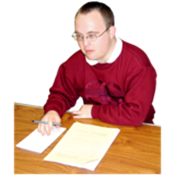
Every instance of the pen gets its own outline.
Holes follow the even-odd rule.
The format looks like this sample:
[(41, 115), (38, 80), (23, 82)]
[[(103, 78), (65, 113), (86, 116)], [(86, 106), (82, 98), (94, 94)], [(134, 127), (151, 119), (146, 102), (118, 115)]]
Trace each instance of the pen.
[[(44, 124), (48, 124), (48, 122), (42, 121), (40, 121), (32, 120), (33, 123), (39, 123)], [(53, 123), (53, 125), (61, 126), (61, 123)]]

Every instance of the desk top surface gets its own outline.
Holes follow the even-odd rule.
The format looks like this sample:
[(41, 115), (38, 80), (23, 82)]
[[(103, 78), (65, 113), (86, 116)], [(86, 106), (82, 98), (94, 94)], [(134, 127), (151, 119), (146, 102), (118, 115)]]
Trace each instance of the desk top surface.
[[(70, 113), (65, 114), (62, 119), (62, 126), (68, 129), (52, 143), (43, 153), (39, 154), (17, 148), (16, 145), (27, 136), (35, 129), (37, 128), (37, 124), (32, 123), (31, 120), (41, 120), (44, 113), (43, 109), (38, 107), (15, 104), (14, 109), (15, 109), (14, 128), (14, 173), (21, 174), (25, 173), (30, 174), (96, 174), (151, 174), (161, 174), (161, 128), (156, 126), (142, 125), (138, 127), (114, 125), (102, 122), (98, 119), (74, 119)], [(57, 163), (45, 161), (42, 160), (46, 157), (68, 130), (71, 126), (76, 121), (83, 123), (114, 128), (118, 128), (121, 130), (119, 134), (112, 144), (103, 158), (99, 164), (94, 171), (68, 166)]]

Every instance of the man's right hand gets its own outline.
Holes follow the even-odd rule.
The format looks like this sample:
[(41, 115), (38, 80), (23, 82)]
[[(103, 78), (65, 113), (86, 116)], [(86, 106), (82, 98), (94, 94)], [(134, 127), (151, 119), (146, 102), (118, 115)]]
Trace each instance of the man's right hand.
[[(53, 122), (58, 123), (62, 122), (61, 121), (61, 119), (59, 115), (56, 111), (52, 110), (50, 111), (48, 111), (44, 116), (41, 121), (44, 121), (49, 123), (47, 124), (38, 124), (38, 132), (40, 132), (44, 137), (45, 133), (45, 131), (47, 135), (50, 135), (50, 132), (53, 128)], [(55, 126), (58, 128), (61, 126)]]

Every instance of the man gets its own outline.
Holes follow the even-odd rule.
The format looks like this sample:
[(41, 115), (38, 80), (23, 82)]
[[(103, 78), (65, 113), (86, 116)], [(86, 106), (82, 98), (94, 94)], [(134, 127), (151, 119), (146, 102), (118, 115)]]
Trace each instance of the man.
[(75, 118), (98, 118), (105, 122), (120, 125), (139, 126), (144, 122), (153, 123), (154, 114), (155, 112), (152, 103), (154, 95), (156, 83), (156, 73), (147, 56), (142, 50), (137, 47), (126, 42), (115, 36), (116, 30), (114, 23), (114, 16), (110, 8), (103, 3), (95, 2), (89, 2), (80, 8), (75, 17), (75, 30), (73, 37), (77, 40), (80, 50), (71, 56), (66, 62), (61, 65), (59, 69), (53, 85), (50, 89), (50, 95), (44, 107), (45, 111), (45, 114), (41, 121), (47, 121), (49, 125), (39, 124), (38, 126), (38, 130), (43, 136), (45, 132), (49, 135), (54, 122), (60, 123), (62, 115), (70, 108), (75, 105), (76, 101), (80, 96), (84, 99), (84, 104), (79, 111), (74, 111), (73, 114)]

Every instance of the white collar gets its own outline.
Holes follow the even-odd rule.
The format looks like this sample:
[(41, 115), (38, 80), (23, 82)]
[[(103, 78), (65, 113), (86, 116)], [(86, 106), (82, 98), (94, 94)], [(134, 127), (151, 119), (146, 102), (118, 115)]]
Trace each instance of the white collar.
[[(122, 50), (123, 44), (120, 38), (118, 37), (116, 37), (117, 39), (116, 45), (112, 54), (111, 53), (111, 57), (104, 63), (111, 63), (115, 61), (118, 57), (120, 54)], [(86, 61), (89, 65), (93, 66), (99, 63), (98, 61), (94, 60), (89, 60), (86, 56), (85, 59), (86, 57)]]

